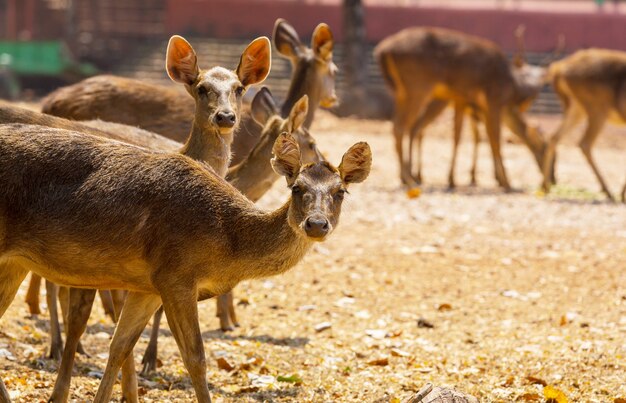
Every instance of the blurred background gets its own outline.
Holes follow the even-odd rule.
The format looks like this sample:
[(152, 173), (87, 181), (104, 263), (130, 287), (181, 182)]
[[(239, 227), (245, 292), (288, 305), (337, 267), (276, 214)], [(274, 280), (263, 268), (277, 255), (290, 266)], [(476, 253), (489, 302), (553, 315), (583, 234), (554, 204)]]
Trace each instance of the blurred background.
[[(167, 82), (164, 66), (164, 54), (169, 35), (182, 34), (193, 43), (202, 61), (235, 67), (242, 48), (252, 37), (270, 34), (277, 17), (286, 18), (307, 41), (318, 22), (325, 21), (331, 26), (337, 43), (334, 58), (340, 68), (337, 86), (342, 104), (333, 111), (341, 115), (355, 115), (372, 118), (385, 118), (391, 115), (391, 102), (378, 68), (372, 57), (372, 49), (381, 39), (409, 26), (424, 25), (445, 27), (491, 39), (510, 54), (516, 51), (515, 29), (522, 23), (525, 27), (525, 49), (530, 63), (543, 64), (581, 48), (596, 47), (626, 50), (626, 2), (613, 0), (287, 0), (0, 0), (0, 98), (27, 99), (43, 95), (55, 88), (94, 74), (105, 72), (159, 82)], [(273, 70), (267, 83), (279, 100), (283, 97), (289, 84), (290, 68), (286, 60), (274, 55)], [(547, 86), (533, 106), (532, 112), (558, 113), (561, 106)]]

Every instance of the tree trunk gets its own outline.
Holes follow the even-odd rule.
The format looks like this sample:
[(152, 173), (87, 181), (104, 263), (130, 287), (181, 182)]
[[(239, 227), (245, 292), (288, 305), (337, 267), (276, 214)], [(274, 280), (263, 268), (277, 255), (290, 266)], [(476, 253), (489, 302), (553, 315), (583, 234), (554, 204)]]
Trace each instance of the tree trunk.
[(349, 88), (341, 101), (342, 107), (345, 113), (352, 114), (359, 114), (365, 111), (367, 100), (367, 89), (366, 91), (367, 77), (368, 52), (365, 33), (364, 10), (361, 0), (343, 0), (344, 55), (343, 62), (343, 68), (345, 72), (345, 78), (346, 88)]

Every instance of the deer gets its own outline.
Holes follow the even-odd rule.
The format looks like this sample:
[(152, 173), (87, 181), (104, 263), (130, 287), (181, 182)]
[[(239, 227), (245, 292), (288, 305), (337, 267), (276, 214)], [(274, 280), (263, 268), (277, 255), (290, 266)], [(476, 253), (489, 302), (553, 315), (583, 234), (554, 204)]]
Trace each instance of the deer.
[[(262, 82), (269, 73), (270, 67), (270, 41), (264, 37), (259, 38), (251, 43), (242, 54), (239, 66), (234, 72), (220, 67), (214, 67), (208, 70), (200, 70), (197, 63), (197, 57), (194, 50), (185, 39), (179, 36), (173, 36), (168, 44), (166, 68), (171, 79), (184, 85), (196, 102), (196, 111), (190, 135), (180, 152), (184, 155), (207, 162), (221, 177), (226, 174), (230, 160), (230, 145), (232, 141), (234, 128), (237, 122), (243, 93), (250, 85)], [(56, 307), (56, 288), (51, 282), (47, 282), (47, 295), (51, 318), (51, 357), (60, 359), (63, 351)], [(134, 363), (125, 365), (124, 375), (129, 395), (136, 395), (136, 379), (134, 373)], [(66, 371), (68, 384), (73, 362), (73, 356), (76, 349), (82, 350), (79, 345), (67, 350), (72, 359), (61, 360), (70, 363)], [(55, 384), (61, 387), (65, 384), (65, 379)]]
[[(294, 105), (287, 118), (283, 119), (279, 110), (268, 88), (263, 86), (255, 96), (251, 105), (251, 112), (256, 122), (262, 126), (263, 130), (258, 143), (249, 154), (247, 158), (238, 164), (230, 167), (226, 176), (226, 180), (250, 200), (256, 202), (269, 190), (279, 177), (273, 170), (270, 163), (272, 152), (272, 146), (280, 133), (290, 133), (298, 140), (301, 158), (304, 163), (314, 163), (327, 160), (317, 147), (315, 140), (303, 125), (308, 112), (308, 98), (306, 94)], [(163, 309), (159, 307), (153, 319), (150, 340), (143, 357), (141, 375), (146, 376), (155, 371), (157, 366), (157, 350), (158, 336)], [(228, 314), (236, 323), (237, 319), (231, 297), (226, 305), (220, 309), (232, 309)], [(232, 296), (231, 292), (226, 294)]]
[[(592, 148), (607, 121), (620, 124), (626, 123), (626, 52), (621, 51), (593, 48), (578, 51), (569, 56), (554, 63), (550, 67), (549, 73), (553, 87), (560, 99), (564, 110), (563, 119), (554, 133), (549, 139), (543, 167), (544, 175), (553, 165), (557, 145), (561, 138), (573, 130), (577, 125), (586, 119), (586, 128), (579, 144), (580, 149), (599, 182), (602, 191), (609, 200), (615, 200), (592, 156)], [(548, 193), (552, 184), (544, 179), (543, 188)], [(621, 193), (622, 202), (626, 202), (626, 183)]]
[[(393, 91), (395, 108), (393, 126), (396, 153), (400, 164), (400, 178), (403, 183), (414, 187), (422, 178), (412, 176), (410, 164), (404, 145), (406, 133), (411, 130), (415, 136), (442, 111), (448, 103), (453, 102), (459, 111), (455, 120), (455, 139), (461, 134), (462, 111), (469, 107), (485, 124), (494, 162), (497, 183), (507, 191), (511, 190), (502, 160), (500, 148), (500, 128), (502, 120), (521, 139), (531, 151), (541, 172), (546, 144), (538, 129), (527, 124), (522, 113), (543, 85), (545, 78), (545, 69), (525, 64), (519, 66), (511, 65), (496, 44), (487, 40), (447, 29), (414, 27), (406, 29), (383, 40), (375, 49), (374, 53), (381, 67), (384, 78)], [(449, 182), (454, 183), (453, 172)]]
[[(260, 141), (243, 163), (229, 169), (227, 180), (252, 201), (258, 200), (279, 177), (272, 170), (270, 162), (272, 146), (279, 133), (286, 132), (294, 134), (298, 142), (304, 162), (318, 162), (326, 159), (317, 148), (315, 140), (306, 129), (301, 126), (307, 114), (308, 100), (306, 94), (294, 106), (287, 119), (282, 119), (271, 93), (266, 87), (262, 87), (252, 101), (251, 110), (256, 121), (264, 127)], [(153, 149), (176, 152), (175, 142), (137, 128), (101, 121), (79, 123), (34, 112), (13, 106), (0, 104), (0, 123), (12, 122), (43, 125), (48, 127), (63, 128), (103, 137), (113, 138), (137, 145), (149, 145)], [(67, 339), (53, 394), (49, 401), (66, 401), (68, 396), (75, 351), (80, 349), (79, 339), (85, 329), (93, 301), (90, 290), (71, 290), (69, 301), (61, 297), (62, 306), (71, 306), (65, 309), (67, 313), (66, 328)], [(155, 315), (149, 344), (144, 357), (142, 375), (146, 375), (156, 369), (157, 340), (162, 310), (160, 307)], [(123, 392), (126, 401), (137, 401), (135, 379), (127, 375), (128, 371), (123, 371)], [(117, 130), (118, 136), (100, 130)], [(128, 138), (124, 136), (129, 130), (133, 135)], [(117, 320), (114, 312), (113, 319)]]
[[(182, 142), (190, 128), (190, 123), (193, 119), (193, 104), (191, 99), (178, 91), (167, 87), (115, 76), (96, 76), (53, 92), (43, 102), (42, 112), (74, 120), (99, 119), (136, 126)], [(276, 19), (272, 36), (275, 47), (280, 55), (290, 60), (292, 67), (291, 81), (285, 101), (280, 108), (282, 117), (287, 117), (293, 106), (305, 93), (309, 98), (309, 108), (304, 124), (304, 129), (310, 129), (317, 106), (328, 108), (336, 104), (335, 79), (337, 68), (332, 59), (334, 43), (332, 31), (326, 23), (319, 23), (313, 32), (310, 47), (303, 44), (294, 28), (285, 19)], [(232, 155), (231, 164), (236, 165), (244, 159), (259, 140), (262, 128), (252, 117), (248, 109), (244, 105), (241, 122), (231, 148)], [(234, 315), (233, 295), (229, 294), (216, 299), (217, 313), (222, 331), (228, 331), (239, 325)]]
[[(30, 270), (63, 286), (96, 289), (123, 289), (129, 291), (112, 340), (107, 365), (95, 398), (95, 402), (109, 402), (116, 376), (154, 311), (162, 304), (199, 402), (211, 402), (206, 376), (206, 361), (198, 321), (197, 300), (222, 294), (240, 281), (281, 274), (298, 263), (314, 243), (326, 240), (338, 224), (343, 200), (350, 184), (363, 182), (371, 171), (372, 153), (366, 142), (356, 143), (345, 152), (337, 168), (326, 161), (302, 165), (298, 142), (288, 133), (281, 134), (274, 143), (271, 164), (277, 174), (285, 177), (291, 195), (284, 205), (273, 211), (262, 211), (207, 165), (183, 155), (153, 151), (81, 133), (30, 125), (10, 124), (0, 126), (0, 184), (4, 190), (0, 196), (0, 318), (14, 298), (21, 282)], [(2, 386), (3, 399), (8, 401), (8, 394)]]

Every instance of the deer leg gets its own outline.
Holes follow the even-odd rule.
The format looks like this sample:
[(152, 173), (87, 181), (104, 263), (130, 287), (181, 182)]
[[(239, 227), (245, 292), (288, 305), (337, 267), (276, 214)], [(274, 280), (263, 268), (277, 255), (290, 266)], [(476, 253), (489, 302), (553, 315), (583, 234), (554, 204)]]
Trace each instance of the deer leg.
[(74, 361), (80, 338), (85, 331), (87, 322), (93, 306), (96, 290), (71, 288), (69, 291), (66, 324), (66, 343), (52, 394), (48, 402), (66, 402), (68, 398)]
[(220, 323), (220, 327), (222, 331), (230, 331), (234, 330), (235, 325), (231, 319), (231, 312), (234, 313), (233, 300), (233, 296), (232, 291), (217, 297), (216, 302), (216, 313), (219, 318)]
[[(424, 129), (434, 121), (443, 111), (446, 107), (448, 102), (434, 98), (426, 107), (422, 114), (417, 119), (411, 128), (409, 148), (410, 157), (412, 152), (414, 139), (417, 139), (417, 174), (414, 178), (418, 184), (422, 182), (422, 176), (421, 172), (422, 168), (422, 144), (424, 133)], [(412, 169), (412, 162), (410, 166)]]
[(160, 307), (155, 313), (153, 319), (151, 334), (149, 343), (144, 354), (142, 361), (142, 366), (141, 375), (145, 377), (151, 373), (156, 371), (157, 367), (158, 338), (160, 325), (163, 313), (163, 307)]
[(410, 173), (407, 173), (407, 163), (405, 159), (403, 141), (404, 143), (404, 134), (406, 130), (406, 107), (399, 102), (396, 102), (396, 106), (394, 114), (393, 125), (393, 132), (395, 143), (395, 147), (400, 169), (400, 178), (403, 184), (408, 184), (412, 183), (412, 178), (410, 178)]
[(561, 138), (565, 136), (569, 132), (581, 121), (582, 117), (580, 109), (574, 105), (567, 103), (564, 113), (564, 117), (559, 126), (555, 132), (548, 141), (545, 152), (542, 166), (543, 184), (542, 186), (545, 192), (548, 192), (552, 184), (552, 178), (554, 175), (554, 169), (556, 162), (556, 147)]
[(455, 187), (455, 178), (454, 178), (458, 147), (460, 140), (463, 125), (464, 113), (465, 108), (464, 105), (459, 105), (455, 105), (454, 122), (454, 128), (453, 149), (448, 181), (449, 181), (449, 188), (452, 189)]
[(589, 114), (589, 119), (587, 127), (583, 137), (579, 144), (582, 151), (598, 180), (601, 186), (602, 190), (610, 200), (614, 201), (615, 200), (610, 191), (592, 156), (592, 148), (606, 121), (606, 115), (602, 114), (594, 114), (596, 115)]
[(198, 321), (197, 300), (197, 293), (195, 289), (191, 290), (187, 289), (174, 290), (170, 289), (166, 292), (162, 292), (163, 306), (171, 330), (178, 345), (184, 363), (190, 375), (197, 399), (199, 403), (211, 402), (206, 376), (206, 362), (204, 348)]
[(50, 350), (48, 358), (57, 360), (58, 362), (61, 358), (63, 349), (63, 342), (61, 334), (60, 327), (57, 303), (58, 299), (58, 286), (50, 281), (46, 280), (46, 296), (50, 319), (50, 336), (51, 340), (50, 345)]
[(470, 186), (477, 186), (476, 172), (480, 140), (480, 135), (478, 117), (473, 114), (472, 115), (470, 120), (473, 137), (473, 144), (472, 165), (470, 173), (471, 178)]
[[(69, 316), (71, 313), (69, 305), (70, 303), (70, 289), (67, 287), (62, 287), (62, 286), (58, 288), (58, 298), (61, 308), (63, 319), (65, 326), (66, 338), (67, 336), (67, 331)], [(89, 356), (86, 352), (83, 345), (79, 340), (75, 351), (82, 355)], [(68, 344), (66, 339), (65, 345)]]
[(488, 110), (486, 118), (486, 126), (494, 164), (495, 177), (500, 186), (504, 188), (507, 192), (511, 190), (506, 174), (501, 155), (500, 136), (501, 124), (501, 112), (499, 107), (492, 107)]
[(39, 295), (41, 283), (42, 278), (38, 275), (32, 272), (28, 290), (26, 296), (25, 300), (29, 307), (30, 315), (37, 315), (42, 314), (39, 305)]
[[(20, 266), (12, 265), (5, 263), (0, 263), (0, 317), (1, 319), (15, 297), (21, 283), (28, 273), (28, 271)], [(0, 381), (0, 403), (9, 403), (10, 399), (9, 394), (1, 378)]]
[(130, 292), (127, 298), (124, 309), (123, 309), (112, 340), (107, 365), (101, 382), (96, 395), (94, 402), (102, 403), (109, 402), (111, 397), (113, 387), (118, 373), (125, 360), (131, 356), (133, 348), (151, 316), (161, 303), (159, 295), (134, 292)]
[(108, 315), (114, 322), (116, 321), (115, 310), (113, 299), (110, 290), (98, 290), (98, 294), (99, 294), (102, 305), (106, 315)]
[(234, 292), (231, 290), (228, 294), (229, 298), (228, 303), (228, 307), (230, 319), (231, 321), (235, 327), (239, 327), (240, 325), (237, 318), (236, 312), (234, 306)]

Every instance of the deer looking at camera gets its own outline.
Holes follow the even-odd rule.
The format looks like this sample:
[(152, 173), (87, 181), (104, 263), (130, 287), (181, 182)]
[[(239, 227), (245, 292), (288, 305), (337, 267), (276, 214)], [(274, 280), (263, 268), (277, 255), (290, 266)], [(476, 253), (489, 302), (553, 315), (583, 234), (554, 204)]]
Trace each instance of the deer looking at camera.
[[(500, 128), (502, 120), (529, 147), (538, 165), (542, 167), (545, 142), (536, 129), (527, 125), (521, 113), (533, 99), (544, 83), (545, 69), (524, 64), (520, 66), (511, 65), (497, 46), (492, 42), (451, 30), (436, 28), (409, 28), (387, 38), (376, 47), (375, 53), (387, 82), (394, 92), (395, 106), (393, 130), (397, 155), (400, 163), (400, 177), (404, 184), (414, 185), (421, 179), (412, 175), (408, 156), (404, 146), (405, 138), (410, 130), (417, 133), (440, 113), (448, 103), (452, 102), (459, 106), (461, 111), (468, 107), (473, 109), (485, 124), (494, 161), (496, 181), (506, 190), (510, 189), (500, 151)], [(460, 118), (455, 124), (455, 138), (460, 130)]]
[[(14, 124), (0, 126), (0, 185), (4, 190), (0, 196), (0, 315), (4, 314), (27, 273), (31, 270), (60, 285), (113, 289), (125, 289), (129, 292), (112, 341), (107, 366), (94, 401), (109, 402), (117, 373), (128, 356), (153, 312), (162, 304), (200, 402), (210, 402), (206, 373), (206, 362), (199, 326), (196, 300), (222, 294), (240, 281), (279, 274), (296, 265), (315, 241), (324, 241), (338, 224), (343, 198), (348, 185), (366, 180), (371, 164), (371, 152), (367, 143), (357, 143), (345, 153), (338, 169), (326, 162), (302, 165), (297, 141), (289, 134), (281, 134), (274, 145), (272, 165), (275, 171), (286, 178), (293, 196), (283, 206), (272, 212), (263, 212), (205, 165), (182, 155), (155, 152), (79, 133), (36, 126)], [(6, 389), (1, 386), (2, 399), (9, 400)]]
[[(218, 66), (207, 70), (199, 70), (196, 55), (189, 43), (181, 37), (175, 36), (170, 39), (167, 52), (167, 70), (172, 80), (184, 84), (187, 90), (196, 101), (196, 112), (189, 138), (180, 151), (183, 155), (206, 162), (222, 177), (226, 174), (230, 160), (230, 146), (233, 136), (233, 130), (238, 122), (243, 93), (248, 86), (264, 80), (270, 69), (270, 44), (268, 39), (263, 37), (252, 42), (243, 53), (240, 64), (234, 72)], [(67, 390), (63, 391), (69, 384), (74, 353), (78, 347), (78, 337), (72, 337), (75, 346), (68, 348), (63, 358), (60, 373), (56, 383), (52, 399), (59, 399), (63, 400), (67, 398)], [(47, 282), (48, 296), (48, 304), (51, 308), (52, 337), (51, 342), (51, 356), (61, 358), (62, 343), (56, 310), (56, 288), (51, 282)], [(126, 397), (133, 402), (130, 396), (136, 396), (136, 383), (134, 365), (130, 361), (124, 368), (124, 388)], [(134, 130), (128, 130), (132, 135)], [(156, 135), (150, 134), (149, 138)]]
[[(270, 163), (273, 144), (280, 133), (286, 133), (293, 134), (299, 144), (302, 162), (309, 163), (324, 161), (324, 157), (318, 149), (315, 140), (303, 126), (308, 110), (308, 97), (305, 95), (294, 105), (287, 118), (283, 119), (269, 90), (264, 86), (255, 96), (251, 105), (251, 112), (256, 122), (262, 126), (263, 130), (258, 143), (244, 161), (229, 169), (226, 179), (238, 190), (250, 200), (256, 202), (267, 192), (279, 177), (273, 170)], [(163, 310), (158, 309), (153, 319), (150, 341), (143, 358), (141, 375), (146, 376), (157, 369), (157, 344), (160, 322)], [(236, 317), (231, 298), (223, 309), (232, 309), (228, 316), (236, 322)], [(226, 293), (228, 297), (233, 293)]]
[[(579, 144), (582, 152), (593, 171), (603, 191), (610, 200), (615, 200), (593, 158), (592, 149), (595, 142), (607, 121), (622, 124), (626, 124), (626, 52), (601, 49), (588, 49), (579, 51), (551, 65), (550, 70), (550, 75), (554, 89), (560, 99), (564, 109), (564, 114), (562, 122), (550, 139), (544, 162), (544, 173), (550, 170), (554, 163), (554, 156), (559, 140), (585, 119), (586, 128)], [(544, 180), (543, 186), (545, 191), (549, 191), (551, 183)], [(622, 190), (622, 201), (626, 202), (626, 183)]]
[[(42, 112), (74, 120), (101, 119), (140, 127), (182, 142), (190, 129), (193, 118), (193, 102), (185, 95), (168, 87), (145, 83), (137, 80), (111, 76), (97, 76), (55, 91), (44, 100)], [(334, 42), (332, 33), (327, 24), (321, 23), (314, 29), (310, 48), (303, 44), (294, 28), (286, 20), (278, 19), (275, 23), (273, 33), (274, 44), (280, 55), (289, 59), (292, 65), (292, 76), (285, 102), (280, 109), (282, 117), (287, 117), (293, 106), (305, 94), (309, 99), (309, 109), (303, 126), (307, 129), (311, 126), (317, 106), (330, 107), (336, 103), (335, 76), (337, 69), (332, 59)], [(262, 127), (255, 122), (248, 109), (244, 106), (240, 125), (231, 148), (233, 165), (240, 163), (258, 142)], [(238, 324), (236, 318), (229, 314), (234, 313), (233, 294), (217, 298), (217, 309), (221, 330), (231, 330)]]

